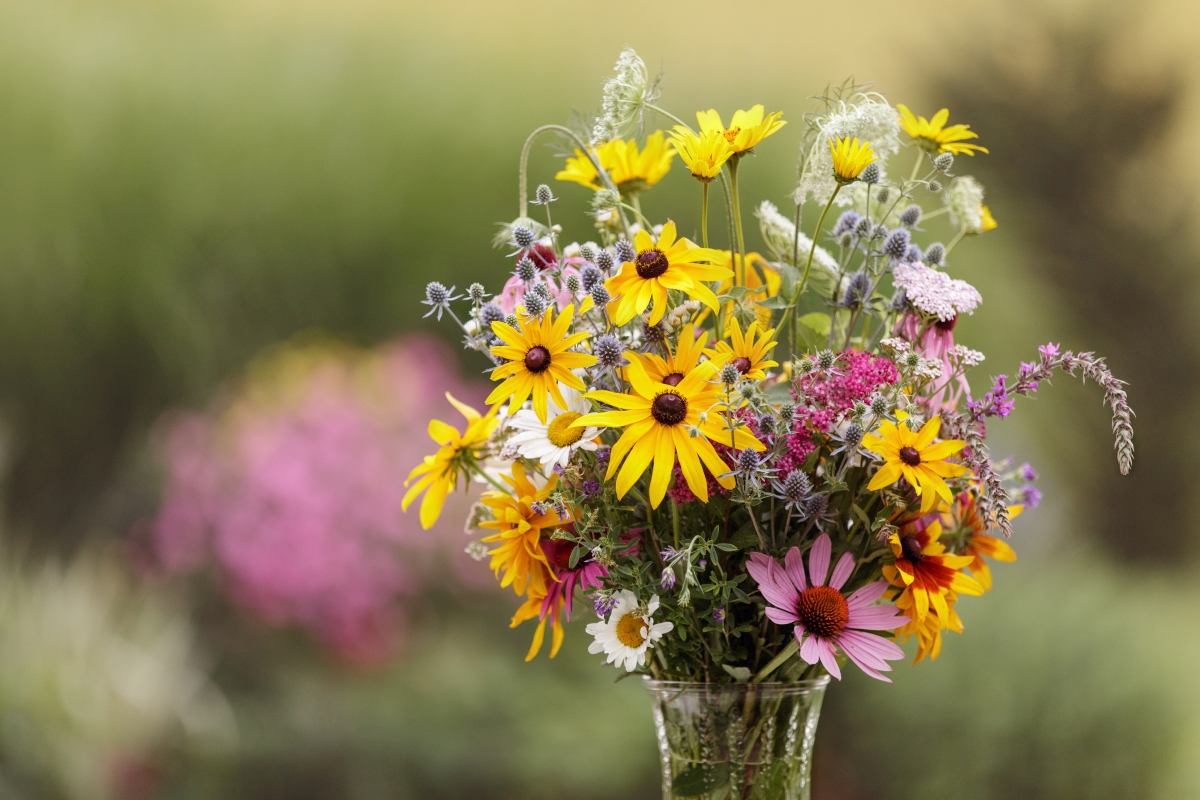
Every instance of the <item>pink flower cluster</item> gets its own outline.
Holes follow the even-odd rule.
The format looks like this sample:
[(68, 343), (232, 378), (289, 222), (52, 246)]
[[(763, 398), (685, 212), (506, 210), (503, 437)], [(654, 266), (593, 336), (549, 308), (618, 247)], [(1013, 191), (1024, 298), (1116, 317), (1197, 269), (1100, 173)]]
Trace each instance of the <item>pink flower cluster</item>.
[(160, 511), (152, 526), (152, 547), (158, 563), (168, 572), (186, 572), (214, 564), (222, 585), (237, 603), (274, 625), (300, 625), (345, 658), (370, 661), (386, 657), (401, 643), (406, 601), (421, 587), (437, 538), (422, 532), (415, 517), (400, 514), (404, 478), (428, 448), (423, 430), (429, 417), (456, 418), (442, 394), (448, 389), (462, 400), (477, 401), (479, 392), (464, 386), (453, 371), (454, 357), (446, 344), (427, 338), (409, 338), (370, 354), (330, 345), (283, 348), (252, 369), (251, 379), (221, 413), (176, 416), (167, 433), (167, 480)]
[(906, 297), (913, 306), (946, 322), (962, 313), (971, 314), (982, 301), (980, 293), (965, 281), (950, 278), (947, 274), (918, 262), (908, 264), (897, 264), (894, 268), (894, 284), (905, 290)]
[(868, 402), (872, 395), (882, 386), (894, 384), (900, 377), (894, 364), (886, 358), (855, 350), (841, 352), (833, 369), (827, 373), (818, 372), (798, 377), (791, 393), (797, 404), (792, 432), (788, 437), (788, 449), (775, 463), (779, 475), (785, 475), (793, 469), (801, 469), (808, 455), (815, 449), (814, 434), (829, 432), (845, 413), (859, 401)]

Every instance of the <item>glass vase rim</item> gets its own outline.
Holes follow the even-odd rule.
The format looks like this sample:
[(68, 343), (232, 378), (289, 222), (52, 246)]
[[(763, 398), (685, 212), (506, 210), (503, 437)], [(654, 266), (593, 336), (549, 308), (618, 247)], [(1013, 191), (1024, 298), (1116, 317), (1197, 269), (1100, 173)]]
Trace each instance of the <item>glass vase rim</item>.
[(738, 689), (750, 687), (755, 687), (772, 690), (814, 690), (827, 688), (833, 678), (827, 674), (818, 677), (792, 682), (762, 682), (752, 683), (691, 681), (683, 680), (663, 680), (655, 679), (648, 675), (641, 676), (643, 684), (648, 690), (668, 689), (673, 690), (702, 689), (710, 691), (714, 689)]

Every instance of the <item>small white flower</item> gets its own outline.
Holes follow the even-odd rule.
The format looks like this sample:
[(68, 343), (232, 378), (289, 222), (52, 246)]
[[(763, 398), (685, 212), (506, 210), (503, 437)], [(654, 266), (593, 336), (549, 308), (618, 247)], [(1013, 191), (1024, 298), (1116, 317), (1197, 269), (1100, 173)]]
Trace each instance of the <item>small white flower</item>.
[(655, 594), (645, 608), (641, 609), (635, 595), (630, 590), (622, 590), (615, 595), (616, 605), (612, 608), (608, 620), (589, 624), (586, 628), (587, 632), (595, 637), (588, 651), (593, 654), (604, 652), (607, 656), (606, 663), (611, 663), (619, 668), (623, 665), (627, 672), (632, 672), (636, 667), (645, 665), (649, 648), (665, 634), (673, 630), (673, 622), (654, 623), (652, 615), (659, 607), (659, 597)]
[(516, 446), (520, 455), (538, 461), (546, 467), (555, 464), (566, 468), (572, 455), (579, 449), (594, 451), (599, 447), (595, 441), (599, 429), (595, 427), (571, 427), (572, 423), (591, 411), (589, 403), (581, 397), (578, 391), (560, 383), (559, 388), (567, 404), (567, 408), (560, 408), (552, 398), (548, 405), (549, 413), (546, 423), (541, 422), (532, 410), (520, 410), (513, 418), (510, 425), (519, 432), (508, 441)]
[(971, 176), (963, 176), (954, 179), (943, 198), (950, 211), (951, 223), (973, 234), (981, 233), (983, 222), (984, 187)]
[(974, 350), (960, 344), (956, 344), (950, 350), (948, 354), (952, 361), (964, 368), (970, 368), (976, 366), (985, 360), (985, 356), (982, 352)]

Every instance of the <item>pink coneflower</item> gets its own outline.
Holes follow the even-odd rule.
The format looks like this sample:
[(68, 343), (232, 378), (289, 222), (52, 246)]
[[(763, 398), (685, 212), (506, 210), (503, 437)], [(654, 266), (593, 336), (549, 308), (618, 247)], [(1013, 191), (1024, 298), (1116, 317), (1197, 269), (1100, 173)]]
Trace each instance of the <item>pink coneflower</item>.
[(819, 660), (834, 678), (842, 679), (836, 657), (838, 648), (866, 674), (886, 682), (892, 682), (879, 672), (892, 670), (885, 660), (903, 659), (904, 653), (895, 643), (863, 630), (892, 630), (909, 622), (893, 605), (872, 606), (888, 588), (887, 581), (879, 580), (861, 588), (847, 597), (840, 590), (853, 572), (856, 561), (850, 552), (842, 553), (826, 586), (831, 554), (831, 540), (823, 533), (814, 543), (808, 556), (808, 574), (811, 580), (806, 582), (804, 560), (796, 546), (787, 551), (784, 566), (763, 553), (752, 553), (746, 567), (769, 604), (764, 613), (776, 624), (793, 624), (800, 656), (806, 663), (815, 664)]
[(570, 621), (574, 595), (577, 587), (584, 591), (601, 588), (608, 572), (606, 567), (586, 556), (577, 563), (575, 568), (570, 568), (570, 557), (575, 545), (572, 541), (561, 539), (543, 539), (540, 543), (557, 580), (549, 585), (547, 595), (542, 603), (539, 618), (544, 620), (549, 616), (553, 625), (561, 602), (566, 622)]

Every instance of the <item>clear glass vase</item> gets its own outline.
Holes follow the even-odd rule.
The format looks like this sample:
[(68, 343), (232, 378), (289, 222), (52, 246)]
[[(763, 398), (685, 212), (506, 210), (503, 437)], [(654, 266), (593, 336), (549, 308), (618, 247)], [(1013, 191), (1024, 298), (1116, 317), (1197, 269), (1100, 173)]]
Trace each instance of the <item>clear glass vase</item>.
[(664, 800), (693, 797), (702, 800), (810, 800), (812, 752), (822, 703), (829, 676), (791, 684), (714, 684), (643, 680), (654, 697), (654, 715), (660, 749)]

